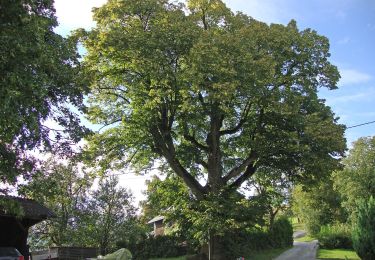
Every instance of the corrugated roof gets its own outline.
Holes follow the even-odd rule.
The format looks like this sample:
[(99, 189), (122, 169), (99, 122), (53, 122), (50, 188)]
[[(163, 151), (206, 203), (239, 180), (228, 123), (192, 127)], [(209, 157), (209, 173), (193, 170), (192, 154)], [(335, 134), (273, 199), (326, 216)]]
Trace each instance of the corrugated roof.
[(153, 223), (164, 219), (164, 216), (157, 216), (155, 217), (148, 222), (148, 224), (152, 224)]
[[(43, 205), (33, 200), (19, 197), (3, 195), (0, 195), (0, 200), (10, 201), (18, 203), (22, 207), (24, 214), (21, 218), (25, 218), (37, 220), (44, 220), (44, 219), (56, 217), (55, 213)], [(12, 215), (8, 213), (0, 206), (0, 216), (12, 216)]]

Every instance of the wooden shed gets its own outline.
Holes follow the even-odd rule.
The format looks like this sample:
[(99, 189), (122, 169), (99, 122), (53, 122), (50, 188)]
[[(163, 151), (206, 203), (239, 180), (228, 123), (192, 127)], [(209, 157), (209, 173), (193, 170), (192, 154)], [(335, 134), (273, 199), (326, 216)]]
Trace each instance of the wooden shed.
[(15, 205), (19, 207), (21, 211), (21, 216), (17, 216), (13, 213), (5, 206), (0, 206), (0, 247), (14, 247), (18, 249), (22, 255), (24, 255), (26, 260), (29, 255), (30, 255), (27, 243), (28, 232), (30, 227), (46, 219), (55, 217), (55, 214), (50, 210), (44, 206), (35, 201), (29, 199), (17, 197), (0, 195), (0, 200), (2, 203), (2, 205)]
[(162, 216), (157, 216), (148, 222), (148, 224), (152, 224), (154, 228), (153, 233), (154, 236), (164, 235), (164, 217)]

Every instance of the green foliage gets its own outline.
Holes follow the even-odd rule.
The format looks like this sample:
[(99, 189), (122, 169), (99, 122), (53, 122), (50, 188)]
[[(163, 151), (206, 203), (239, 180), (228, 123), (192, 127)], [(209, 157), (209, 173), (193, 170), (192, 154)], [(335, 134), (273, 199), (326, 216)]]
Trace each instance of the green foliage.
[(166, 217), (166, 221), (174, 224), (165, 231), (175, 236), (184, 238), (193, 244), (202, 244), (208, 241), (210, 234), (218, 234), (221, 236), (226, 236), (228, 231), (231, 235), (232, 229), (236, 230), (258, 224), (264, 224), (263, 217), (265, 213), (265, 207), (262, 199), (256, 196), (248, 199), (239, 193), (231, 193), (207, 196), (202, 200), (198, 201), (194, 198), (181, 180), (174, 175), (170, 175), (163, 181), (155, 177), (152, 181), (148, 182), (147, 199), (143, 204), (144, 213), (153, 212), (154, 215), (149, 215), (148, 220), (160, 214)]
[(315, 235), (319, 233), (321, 227), (325, 225), (332, 224), (336, 222), (346, 222), (346, 212), (342, 207), (339, 193), (333, 189), (332, 181), (328, 179), (324, 182), (322, 182), (317, 185), (304, 189), (306, 187), (296, 186), (293, 191), (292, 198), (292, 208), (295, 215), (304, 223), (307, 230), (311, 235)]
[[(224, 187), (237, 188), (256, 171), (255, 165), (260, 166), (268, 165), (282, 170), (300, 180), (309, 181), (320, 178), (337, 167), (336, 155), (341, 155), (346, 147), (342, 135), (344, 127), (338, 124), (332, 112), (316, 94), (319, 87), (335, 88), (339, 75), (336, 67), (328, 62), (329, 52), (328, 40), (311, 29), (299, 31), (294, 20), (286, 26), (258, 22), (242, 14), (232, 14), (221, 1), (189, 1), (192, 12), (185, 12), (183, 4), (175, 4), (170, 1), (126, 1), (111, 1), (95, 11), (96, 28), (88, 32), (81, 30), (77, 32), (88, 52), (83, 61), (84, 74), (91, 88), (89, 118), (94, 122), (110, 126), (90, 140), (89, 151), (90, 156), (96, 157), (103, 170), (113, 167), (121, 168), (130, 165), (139, 169), (149, 168), (155, 162), (166, 164), (182, 179), (197, 197), (202, 198), (211, 191), (218, 192)], [(197, 180), (208, 174), (208, 184), (204, 188)], [(322, 134), (323, 129), (338, 133), (334, 135)]]
[[(69, 146), (68, 140), (78, 142), (87, 129), (79, 127), (79, 117), (71, 111), (70, 106), (82, 107), (83, 95), (85, 88), (74, 83), (77, 77), (79, 67), (78, 56), (75, 43), (56, 34), (53, 30), (57, 23), (52, 0), (1, 0), (0, 25), (0, 174), (2, 182), (14, 183), (18, 174), (28, 174), (32, 172), (35, 161), (26, 151), (36, 148), (43, 150), (53, 150), (65, 153)], [(63, 130), (53, 131), (46, 124), (47, 119), (53, 119)], [(54, 136), (55, 142), (51, 141), (51, 136)]]
[(375, 196), (375, 137), (362, 137), (353, 143), (353, 148), (349, 151), (349, 155), (343, 160), (344, 169), (340, 171), (336, 171), (333, 176), (334, 180), (334, 185), (336, 189), (340, 194), (342, 198), (342, 204), (349, 212), (351, 214), (350, 218), (355, 218), (356, 204), (358, 199), (363, 199), (368, 200), (371, 196)]
[(375, 200), (372, 196), (367, 200), (363, 199), (358, 203), (357, 216), (355, 220), (354, 225), (352, 236), (353, 242), (353, 246), (358, 255), (364, 260), (368, 260), (375, 259)]
[(33, 175), (31, 181), (27, 184), (21, 185), (19, 189), (20, 194), (39, 202), (51, 209), (56, 215), (54, 219), (40, 223), (32, 228), (30, 235), (30, 244), (33, 249), (45, 248), (52, 245), (59, 246), (69, 245), (76, 240), (80, 241), (80, 238), (76, 239), (76, 224), (71, 220), (77, 218), (82, 204), (92, 183), (92, 179), (89, 174), (82, 169), (72, 161), (65, 164), (51, 157), (42, 165), (37, 173)]
[(292, 225), (287, 218), (283, 217), (281, 217), (275, 221), (273, 225), (269, 231), (269, 234), (273, 249), (274, 248), (280, 248), (289, 247), (293, 245), (293, 229)]
[(336, 225), (332, 225), (322, 226), (320, 231), (317, 235), (319, 242), (320, 247), (326, 249), (352, 249), (353, 245), (351, 235), (351, 230), (349, 226), (345, 224), (334, 224)]
[(145, 231), (138, 223), (135, 218), (135, 209), (132, 205), (132, 194), (126, 189), (117, 187), (118, 180), (113, 178), (99, 181), (97, 190), (92, 190), (93, 176), (85, 171), (84, 167), (71, 161), (66, 164), (50, 159), (41, 168), (39, 173), (34, 175), (31, 181), (20, 188), (20, 193), (45, 205), (56, 214), (56, 218), (41, 223), (33, 227), (30, 232), (30, 239), (29, 243), (32, 249), (43, 249), (53, 246), (79, 246), (96, 247), (100, 249), (102, 254), (113, 252), (118, 241), (129, 239), (138, 241)]
[(292, 226), (289, 221), (285, 218), (278, 218), (275, 222), (272, 230), (262, 229), (241, 229), (233, 230), (225, 235), (222, 239), (225, 246), (226, 258), (231, 259), (235, 257), (252, 255), (256, 252), (271, 249), (280, 248), (284, 248), (289, 247), (293, 245), (293, 233)]
[[(180, 208), (195, 240), (207, 241), (210, 235), (222, 236), (228, 230), (249, 224), (253, 225), (260, 214), (254, 213), (253, 200), (247, 200), (236, 192), (263, 165), (279, 170), (294, 182), (310, 183), (325, 178), (330, 172), (338, 167), (338, 157), (342, 155), (346, 147), (343, 136), (344, 126), (338, 124), (337, 119), (331, 110), (317, 94), (319, 87), (335, 89), (339, 76), (338, 69), (329, 62), (329, 41), (311, 29), (299, 30), (294, 20), (287, 25), (261, 23), (241, 13), (233, 14), (221, 0), (208, 1), (192, 0), (186, 2), (190, 11), (186, 12), (185, 5), (174, 1), (144, 0), (111, 0), (94, 12), (96, 27), (89, 31), (80, 30), (75, 33), (88, 51), (84, 58), (82, 74), (90, 88), (88, 117), (92, 122), (105, 125), (104, 130), (91, 137), (87, 149), (87, 154), (105, 172), (112, 168), (122, 169), (130, 167), (140, 170), (147, 170), (156, 164), (172, 171), (186, 184), (192, 202), (183, 202)], [(325, 132), (335, 132), (331, 136)]]
[(77, 226), (76, 232), (80, 235), (80, 241), (75, 241), (76, 245), (83, 245), (87, 246), (98, 247), (102, 255), (112, 252), (116, 249), (118, 241), (123, 237), (125, 238), (131, 234), (130, 230), (137, 231), (137, 229), (133, 228), (129, 230), (129, 226), (136, 224), (135, 217), (135, 208), (132, 204), (133, 198), (131, 192), (124, 188), (118, 186), (118, 180), (115, 176), (99, 181), (98, 189), (92, 192), (86, 202), (82, 205), (82, 209), (79, 215), (80, 221)]
[(255, 252), (264, 250), (272, 248), (272, 243), (271, 245), (270, 237), (267, 232), (261, 229), (251, 229), (249, 230), (243, 229), (239, 230), (233, 230), (229, 233), (223, 238), (224, 242), (224, 248), (228, 258), (233, 258), (241, 256), (250, 255)]
[(289, 209), (289, 202), (291, 195), (291, 180), (287, 178), (283, 172), (277, 169), (273, 169), (269, 167), (260, 167), (256, 173), (253, 178), (248, 181), (246, 188), (251, 191), (255, 189), (256, 193), (261, 197), (266, 208), (267, 212), (266, 218), (270, 229), (272, 227), (275, 219), (278, 213), (280, 213)]
[(183, 241), (173, 236), (158, 236), (156, 237), (149, 237), (137, 242), (133, 241), (129, 241), (128, 243), (122, 244), (120, 242), (119, 246), (123, 247), (127, 247), (132, 253), (133, 259), (138, 260), (142, 260), (151, 258), (162, 257), (174, 257), (184, 255), (186, 254), (186, 246), (183, 246), (182, 243)]

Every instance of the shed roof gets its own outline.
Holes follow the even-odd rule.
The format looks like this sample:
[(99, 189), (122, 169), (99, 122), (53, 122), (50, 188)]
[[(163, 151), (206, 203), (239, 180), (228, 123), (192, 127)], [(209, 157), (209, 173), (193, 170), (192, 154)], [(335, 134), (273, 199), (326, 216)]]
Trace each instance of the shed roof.
[[(0, 195), (0, 200), (18, 203), (23, 210), (24, 216), (23, 214), (22, 218), (27, 219), (40, 220), (44, 220), (44, 219), (56, 217), (55, 213), (43, 205), (35, 201), (30, 199), (12, 196), (4, 195)], [(6, 210), (0, 204), (0, 216), (14, 216), (14, 215)]]
[(157, 216), (155, 217), (148, 222), (148, 224), (152, 224), (153, 223), (164, 219), (164, 216)]

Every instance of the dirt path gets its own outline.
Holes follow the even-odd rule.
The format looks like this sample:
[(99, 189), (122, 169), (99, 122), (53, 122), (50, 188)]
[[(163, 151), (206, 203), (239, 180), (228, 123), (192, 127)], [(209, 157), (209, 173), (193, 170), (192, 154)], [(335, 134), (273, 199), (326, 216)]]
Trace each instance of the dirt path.
[(294, 242), (293, 248), (290, 249), (286, 251), (276, 258), (274, 259), (277, 260), (315, 260), (316, 258), (317, 250), (318, 246), (318, 242), (319, 241), (315, 240), (311, 242)]

